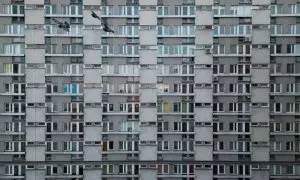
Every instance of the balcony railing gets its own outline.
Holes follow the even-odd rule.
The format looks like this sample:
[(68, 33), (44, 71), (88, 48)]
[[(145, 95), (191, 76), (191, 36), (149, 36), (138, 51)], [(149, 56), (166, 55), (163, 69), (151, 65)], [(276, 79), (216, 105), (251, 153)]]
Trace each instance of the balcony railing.
[(83, 35), (82, 31), (83, 27), (84, 26), (76, 25), (71, 25), (70, 27), (70, 31), (68, 32), (60, 28), (59, 28), (55, 25), (46, 25), (45, 28), (45, 36), (69, 36), (82, 37)]
[(50, 56), (83, 56), (83, 46), (78, 44), (71, 44), (61, 45), (57, 45), (51, 44), (53, 45), (46, 45), (46, 51), (45, 49), (46, 55)]
[(0, 16), (9, 16), (20, 17), (24, 16), (24, 5), (16, 5), (6, 4), (8, 5), (4, 5), (0, 6)]

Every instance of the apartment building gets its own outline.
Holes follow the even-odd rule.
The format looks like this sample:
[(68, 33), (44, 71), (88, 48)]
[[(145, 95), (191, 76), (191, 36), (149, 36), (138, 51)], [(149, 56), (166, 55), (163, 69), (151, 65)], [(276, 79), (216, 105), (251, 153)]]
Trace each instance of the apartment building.
[[(0, 0), (0, 11), (0, 179), (48, 180), (52, 179), (81, 180), (237, 180), (300, 179), (300, 165), (295, 164), (300, 158), (300, 43), (300, 4), (297, 0), (103, 0)], [(106, 20), (116, 33), (106, 33), (101, 30), (101, 22), (91, 16), (91, 9)], [(69, 32), (62, 30), (54, 22), (52, 18), (70, 23)], [(268, 162), (264, 164), (254, 164), (260, 161)], [(290, 163), (275, 163), (285, 161)]]

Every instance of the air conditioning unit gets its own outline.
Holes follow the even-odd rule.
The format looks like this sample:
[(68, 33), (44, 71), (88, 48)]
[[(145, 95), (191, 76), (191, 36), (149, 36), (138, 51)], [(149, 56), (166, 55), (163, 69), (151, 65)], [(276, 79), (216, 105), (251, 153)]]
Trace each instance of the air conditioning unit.
[(205, 53), (208, 54), (212, 54), (212, 49), (205, 49)]
[(244, 38), (244, 42), (251, 42), (252, 40), (251, 36), (245, 36)]

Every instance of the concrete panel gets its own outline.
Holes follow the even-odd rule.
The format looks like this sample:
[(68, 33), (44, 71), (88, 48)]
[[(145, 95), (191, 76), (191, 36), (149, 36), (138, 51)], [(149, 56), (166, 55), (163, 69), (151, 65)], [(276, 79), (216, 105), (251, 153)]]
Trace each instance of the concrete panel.
[(26, 17), (25, 20), (25, 24), (44, 24), (45, 20), (44, 22), (44, 9), (25, 9), (25, 13)]
[(213, 180), (213, 170), (211, 169), (196, 169), (195, 172), (195, 180)]
[(269, 89), (267, 88), (260, 88), (252, 87), (252, 91), (251, 102), (255, 103), (256, 102), (268, 103), (269, 101)]
[(83, 41), (85, 45), (101, 44), (101, 31), (103, 30), (93, 29), (84, 29), (83, 32)]
[(45, 152), (46, 146), (26, 146), (26, 161), (45, 161)]
[(90, 122), (101, 122), (102, 120), (102, 109), (98, 107), (88, 107), (90, 108), (85, 108), (84, 111), (84, 115), (85, 119), (86, 119)]
[(157, 0), (139, 0), (139, 5), (142, 6), (156, 6), (157, 4)]
[(155, 89), (140, 89), (140, 102), (143, 103), (143, 102), (148, 103), (152, 102), (156, 103), (157, 101), (157, 90)]
[(44, 171), (46, 170), (40, 169), (28, 169), (27, 168), (26, 173), (25, 179), (28, 180), (38, 180), (45, 179), (46, 172)]
[(45, 122), (45, 108), (35, 108), (37, 107), (29, 108), (27, 106), (26, 111), (26, 121), (29, 122)]
[(253, 29), (252, 32), (253, 40), (252, 38), (252, 43), (255, 44), (270, 44), (270, 31), (267, 29), (263, 29), (259, 30), (257, 29)]
[[(101, 141), (102, 137), (101, 139), (102, 127), (98, 126), (85, 126), (84, 129), (84, 140), (87, 141)], [(90, 119), (86, 119), (87, 121), (91, 121)]]
[(205, 145), (200, 145), (202, 146), (197, 145), (196, 147), (195, 145), (195, 160), (198, 161), (209, 161), (213, 160), (213, 153), (212, 155), (213, 150), (213, 146)]
[(269, 141), (269, 127), (251, 127), (251, 140), (254, 141)]
[(101, 1), (97, 0), (90, 0), (86, 1), (83, 1), (83, 5), (101, 5)]
[(256, 64), (263, 64), (270, 63), (270, 52), (269, 48), (265, 48), (261, 49), (257, 48), (252, 48), (251, 53), (252, 53), (251, 62), (251, 63)]
[(83, 174), (84, 178), (82, 179), (94, 180), (98, 180), (103, 178), (101, 178), (102, 176), (102, 171), (99, 169), (84, 169)]
[(210, 88), (198, 88), (194, 90), (195, 92), (195, 102), (199, 102), (212, 103), (213, 101), (212, 96), (213, 98), (213, 90)]
[(102, 50), (100, 49), (84, 49), (84, 64), (101, 64), (102, 61), (101, 60)]
[(152, 170), (154, 169), (140, 169), (142, 168), (139, 169), (140, 177), (139, 176), (140, 180), (157, 180), (157, 173), (156, 169)]
[(212, 119), (213, 112), (211, 107), (207, 108), (195, 108), (195, 122), (212, 122), (213, 118)]
[(157, 160), (157, 146), (149, 145), (140, 145), (140, 161), (148, 161), (146, 160), (152, 161), (150, 160), (154, 161)]
[(251, 120), (253, 122), (269, 122), (269, 109), (268, 107), (264, 108), (258, 107), (252, 107), (251, 110), (251, 115), (252, 113)]
[(45, 101), (45, 88), (26, 88), (26, 102), (30, 103), (31, 102), (44, 103)]
[(271, 4), (271, 0), (252, 0), (252, 4), (255, 5), (267, 5)]
[(152, 122), (157, 120), (157, 109), (155, 108), (140, 108), (140, 121), (143, 122)]
[(44, 29), (26, 29), (25, 32), (25, 43), (28, 44), (45, 44), (44, 31)]
[(156, 141), (157, 137), (157, 126), (140, 126), (140, 132), (139, 136), (141, 137), (139, 137), (140, 141)]
[(195, 12), (196, 16), (195, 21), (195, 25), (213, 25), (213, 11), (200, 11), (198, 10)]
[(85, 68), (84, 71), (84, 82), (87, 83), (94, 83), (101, 84), (102, 82), (101, 69), (99, 68)]
[[(91, 11), (89, 10), (83, 10), (83, 25), (94, 25), (99, 26), (101, 25), (101, 21), (98, 20), (100, 19), (93, 18), (91, 15)], [(93, 10), (100, 18), (101, 14), (100, 10)]]
[(83, 148), (84, 154), (84, 160), (87, 161), (100, 161), (102, 160), (102, 156), (101, 152), (102, 146), (100, 145), (96, 146), (98, 145), (91, 145), (93, 146), (89, 145), (90, 146), (85, 145)]
[(140, 20), (139, 21), (141, 26), (146, 25), (157, 25), (157, 13), (156, 11), (144, 10), (140, 10), (139, 14), (140, 18)]
[(39, 5), (44, 5), (44, 0), (25, 0), (24, 3), (25, 4)]
[(211, 127), (201, 127), (197, 126), (196, 128), (195, 126), (195, 141), (213, 141), (213, 128)]
[(140, 83), (143, 83), (148, 84), (146, 83), (152, 84), (156, 84), (157, 82), (157, 71), (158, 70), (154, 69), (141, 68), (140, 71)]
[(157, 45), (157, 32), (154, 28), (154, 30), (145, 30), (141, 29), (139, 33), (140, 37), (140, 45)]
[(269, 179), (269, 175), (270, 175), (268, 170), (260, 170), (262, 169), (258, 170), (253, 170), (253, 168), (251, 174), (252, 176), (252, 180), (262, 180)]
[(269, 147), (262, 147), (252, 146), (251, 149), (252, 154), (251, 159), (253, 161), (269, 161)]
[(270, 79), (269, 74), (269, 69), (257, 69), (252, 68), (251, 71), (251, 82), (254, 83), (269, 83)]
[(45, 83), (45, 69), (32, 69), (27, 68), (25, 69), (26, 79), (26, 83)]
[(46, 127), (31, 127), (27, 126), (26, 129), (26, 141), (45, 141), (45, 135)]
[(101, 88), (85, 88), (84, 91), (84, 101), (87, 103), (101, 103), (102, 101), (102, 93)]
[(261, 10), (253, 10), (252, 23), (254, 26), (255, 24), (260, 25), (264, 24), (269, 25), (270, 23), (270, 10), (263, 10), (259, 9)]
[(141, 49), (139, 50), (140, 58), (140, 64), (147, 64), (145, 65), (152, 64), (157, 64), (157, 49), (151, 49), (147, 50), (149, 49), (145, 50)]
[(195, 83), (199, 84), (204, 83), (212, 83), (213, 73), (212, 69), (210, 68), (195, 68)]
[(43, 49), (25, 49), (26, 56), (25, 57), (25, 62), (28, 63), (45, 63), (45, 50)]
[(196, 31), (196, 40), (195, 38), (196, 44), (213, 44), (213, 31), (211, 30), (199, 30), (201, 31)]
[(213, 5), (214, 3), (214, 1), (212, 0), (195, 0), (195, 4), (198, 5)]
[(195, 64), (213, 64), (213, 58), (212, 54), (206, 54), (204, 49), (195, 49)]

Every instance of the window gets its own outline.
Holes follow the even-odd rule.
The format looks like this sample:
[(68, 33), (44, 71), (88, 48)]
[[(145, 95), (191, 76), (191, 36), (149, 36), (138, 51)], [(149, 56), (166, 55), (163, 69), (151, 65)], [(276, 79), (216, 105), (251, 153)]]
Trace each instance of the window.
[(114, 15), (114, 7), (112, 6), (101, 6), (101, 15), (103, 16)]
[(104, 164), (102, 168), (103, 173), (106, 174), (114, 174), (114, 165), (110, 164)]
[(181, 131), (182, 129), (182, 128), (181, 124), (182, 126), (181, 122), (174, 122), (174, 127), (173, 125), (174, 129), (172, 130), (177, 131)]
[(138, 16), (139, 14), (139, 7), (137, 6), (119, 6), (118, 9), (118, 14), (121, 16)]
[(282, 84), (271, 84), (270, 88), (271, 86), (271, 92), (280, 93), (282, 92)]
[(158, 164), (160, 165), (156, 165), (158, 166), (157, 170), (159, 175), (165, 174), (169, 174), (169, 165), (165, 164)]
[(225, 165), (213, 165), (213, 174), (216, 175), (221, 174), (225, 174)]
[(274, 103), (274, 112), (278, 113), (282, 112), (282, 107), (281, 103)]
[(158, 150), (162, 151), (162, 150), (166, 151), (164, 150), (169, 150), (169, 142), (167, 141), (158, 141)]
[(294, 142), (293, 141), (290, 141), (286, 142), (286, 151), (294, 151)]
[(25, 45), (23, 44), (4, 44), (3, 46), (4, 50), (4, 54), (24, 54), (25, 51), (24, 50)]
[(220, 151), (224, 150), (224, 142), (222, 141), (218, 141), (217, 144), (217, 150), (219, 151), (222, 150)]
[(274, 151), (281, 151), (281, 142), (276, 141), (275, 143), (274, 141)]
[(103, 147), (102, 145), (103, 151), (113, 150), (114, 148), (114, 142), (112, 141), (103, 141)]
[(274, 165), (274, 175), (281, 175), (281, 170), (282, 172), (281, 166), (282, 165)]
[(76, 15), (74, 16), (82, 15), (83, 9), (82, 5), (62, 5), (62, 14), (65, 15), (74, 15), (72, 16)]
[(287, 68), (286, 72), (289, 73), (294, 73), (294, 64), (287, 64)]
[(287, 166), (286, 167), (286, 174), (289, 175), (294, 175), (294, 166), (293, 165), (289, 165)]
[(286, 130), (285, 128), (286, 132), (294, 132), (294, 126), (293, 122), (287, 122), (286, 125)]
[(158, 15), (169, 15), (169, 7), (165, 6), (157, 6), (157, 9)]
[(222, 103), (214, 103), (213, 106), (213, 111), (216, 112), (224, 112), (224, 104)]
[(181, 150), (182, 149), (181, 144), (182, 146), (181, 141), (174, 141), (173, 146), (174, 144), (174, 150)]

